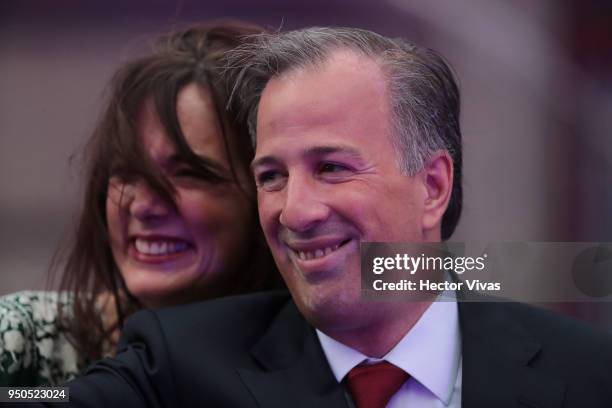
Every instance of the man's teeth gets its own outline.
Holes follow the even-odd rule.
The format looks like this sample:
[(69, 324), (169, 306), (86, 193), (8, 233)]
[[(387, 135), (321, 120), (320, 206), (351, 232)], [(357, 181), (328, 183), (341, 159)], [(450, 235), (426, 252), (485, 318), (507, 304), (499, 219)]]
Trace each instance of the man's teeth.
[(317, 249), (313, 251), (296, 251), (298, 257), (302, 260), (307, 260), (319, 258), (329, 254), (339, 248), (340, 244), (335, 245), (330, 247), (326, 247), (322, 249)]
[(135, 247), (138, 252), (148, 255), (165, 255), (185, 251), (188, 245), (186, 242), (178, 241), (180, 242), (172, 241), (150, 241), (139, 239), (135, 239)]

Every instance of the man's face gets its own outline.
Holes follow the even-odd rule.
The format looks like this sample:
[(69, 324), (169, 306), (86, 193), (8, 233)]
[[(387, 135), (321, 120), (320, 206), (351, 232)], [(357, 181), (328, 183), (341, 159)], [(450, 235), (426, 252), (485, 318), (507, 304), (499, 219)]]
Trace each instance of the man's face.
[(400, 173), (391, 139), (390, 109), (383, 76), (376, 62), (366, 57), (349, 52), (340, 51), (333, 54), (323, 65), (289, 72), (271, 80), (263, 92), (258, 111), (256, 156), (253, 165), (258, 191), (259, 212), (262, 226), (277, 264), (300, 310), (313, 324), (322, 329), (348, 329), (364, 323), (364, 319), (377, 319), (376, 303), (360, 302), (360, 241), (423, 241), (423, 204), (426, 188), (420, 174), (410, 177)]

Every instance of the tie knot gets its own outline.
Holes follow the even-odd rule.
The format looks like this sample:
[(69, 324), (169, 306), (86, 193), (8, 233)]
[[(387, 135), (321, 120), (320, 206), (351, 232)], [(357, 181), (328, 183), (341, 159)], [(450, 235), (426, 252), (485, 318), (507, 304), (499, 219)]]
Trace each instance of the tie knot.
[(398, 367), (385, 361), (376, 364), (355, 366), (347, 375), (348, 385), (354, 400), (356, 404), (357, 408), (384, 408), (391, 398), (409, 377), (407, 373)]

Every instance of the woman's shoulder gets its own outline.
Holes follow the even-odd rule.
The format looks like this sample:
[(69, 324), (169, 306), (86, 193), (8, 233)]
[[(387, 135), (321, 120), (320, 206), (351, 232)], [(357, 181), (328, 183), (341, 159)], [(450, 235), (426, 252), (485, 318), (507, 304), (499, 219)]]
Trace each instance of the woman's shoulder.
[(0, 385), (32, 385), (55, 384), (77, 373), (77, 353), (66, 337), (58, 316), (59, 309), (65, 307), (66, 316), (70, 316), (72, 297), (66, 293), (42, 291), (24, 291), (0, 297)]
[[(0, 297), (0, 307), (11, 309), (28, 310), (37, 313), (37, 317), (41, 317), (42, 308), (46, 308), (48, 306), (55, 307), (59, 304), (63, 304), (67, 305), (72, 303), (72, 295), (66, 292), (48, 291), (22, 291), (14, 293), (8, 294)], [(46, 317), (49, 317), (47, 312), (44, 312)]]

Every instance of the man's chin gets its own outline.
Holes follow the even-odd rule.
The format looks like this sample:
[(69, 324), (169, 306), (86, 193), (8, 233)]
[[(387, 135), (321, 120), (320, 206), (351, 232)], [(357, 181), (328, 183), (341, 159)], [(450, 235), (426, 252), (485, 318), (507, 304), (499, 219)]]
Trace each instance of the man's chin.
[(348, 330), (358, 324), (362, 317), (360, 311), (363, 305), (360, 294), (359, 288), (343, 288), (343, 290), (332, 290), (334, 285), (330, 283), (328, 288), (325, 281), (317, 285), (311, 285), (307, 294), (302, 291), (298, 294), (292, 291), (292, 295), (296, 302), (298, 308), (310, 324), (324, 331), (329, 330)]

